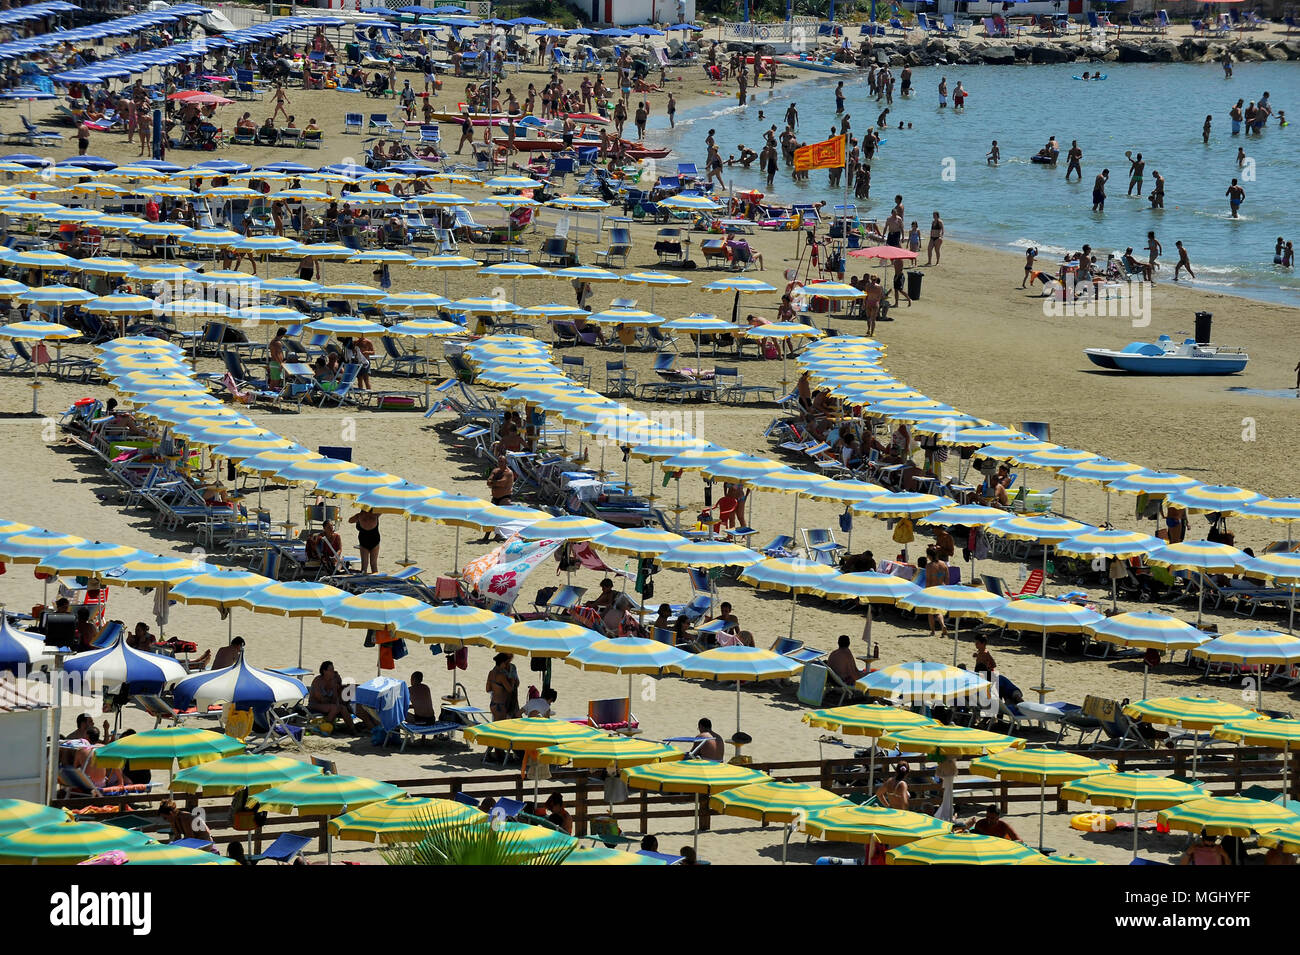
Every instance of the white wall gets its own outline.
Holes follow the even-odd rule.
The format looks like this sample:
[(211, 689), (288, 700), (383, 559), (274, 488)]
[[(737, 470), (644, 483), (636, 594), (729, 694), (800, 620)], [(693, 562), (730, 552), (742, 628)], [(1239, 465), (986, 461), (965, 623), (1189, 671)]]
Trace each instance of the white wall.
[(47, 710), (43, 708), (0, 712), (0, 798), (18, 798), (40, 803), (45, 802), (45, 795), (47, 767), (46, 756)]
[[(608, 7), (610, 20), (614, 26), (627, 26), (659, 22), (669, 24), (678, 22), (678, 6), (676, 0), (607, 0), (567, 0), (570, 6), (581, 12), (585, 18), (590, 18), (599, 23), (605, 23)], [(693, 22), (695, 15), (695, 0), (685, 0), (684, 20)]]

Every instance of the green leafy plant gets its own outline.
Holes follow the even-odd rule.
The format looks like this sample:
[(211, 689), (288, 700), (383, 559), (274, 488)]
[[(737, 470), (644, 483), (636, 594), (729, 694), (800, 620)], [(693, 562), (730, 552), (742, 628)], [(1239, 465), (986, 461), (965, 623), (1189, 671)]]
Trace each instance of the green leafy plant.
[(492, 824), (482, 823), (461, 825), (442, 813), (425, 811), (418, 817), (418, 827), (426, 833), (418, 842), (396, 845), (381, 850), (381, 855), (388, 865), (458, 866), (560, 865), (577, 845), (576, 840), (560, 842), (539, 851), (527, 847), (524, 838), (518, 830), (500, 830)]

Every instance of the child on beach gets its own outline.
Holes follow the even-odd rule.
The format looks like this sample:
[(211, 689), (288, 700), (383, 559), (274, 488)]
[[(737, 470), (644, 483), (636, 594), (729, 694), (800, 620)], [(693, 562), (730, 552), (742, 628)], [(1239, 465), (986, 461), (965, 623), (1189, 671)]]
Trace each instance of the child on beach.
[(1191, 268), (1187, 251), (1184, 247), (1182, 242), (1179, 239), (1175, 244), (1179, 257), (1175, 267), (1175, 272), (1173, 278), (1174, 281), (1178, 281), (1179, 272), (1185, 269), (1190, 277), (1194, 279), (1195, 275)]
[(991, 165), (998, 165), (1000, 158), (1000, 151), (997, 140), (993, 140), (992, 143), (990, 152), (986, 155), (986, 161)]
[(921, 236), (918, 222), (914, 220), (911, 223), (908, 239), (908, 249), (914, 253), (919, 253), (921, 246)]

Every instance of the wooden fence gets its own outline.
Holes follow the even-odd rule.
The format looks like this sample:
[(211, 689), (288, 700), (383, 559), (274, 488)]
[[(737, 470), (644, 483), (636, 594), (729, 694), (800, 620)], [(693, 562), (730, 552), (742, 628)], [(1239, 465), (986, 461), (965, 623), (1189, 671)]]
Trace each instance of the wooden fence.
[[(707, 797), (631, 790), (625, 800), (612, 807), (605, 802), (603, 784), (585, 771), (565, 770), (535, 785), (539, 803), (553, 793), (563, 794), (574, 818), (576, 835), (585, 837), (594, 818), (614, 818), (623, 832), (651, 832), (658, 820), (694, 820), (698, 811), (700, 829), (707, 831), (712, 823)], [(109, 822), (123, 815), (152, 817), (153, 828), (167, 828), (157, 819), (159, 803), (173, 797), (181, 809), (201, 810), (217, 844), (243, 840), (250, 834), (232, 828), (228, 798), (187, 794), (150, 793), (142, 795), (68, 798), (55, 803), (70, 809), (112, 806), (116, 811), (86, 817)], [(1201, 752), (1197, 777), (1211, 795), (1236, 795), (1258, 784), (1275, 784), (1281, 779), (1283, 754), (1270, 748), (1241, 747)], [(533, 801), (534, 783), (516, 771), (487, 774), (434, 776), (386, 780), (411, 795), (450, 798), (462, 793), (479, 802), (488, 797)], [(816, 785), (844, 796), (866, 791), (868, 776), (863, 758), (754, 762), (751, 767), (777, 779)], [(954, 798), (964, 815), (977, 805), (997, 804), (1005, 814), (1013, 803), (1037, 803), (1040, 791), (1037, 783), (1002, 782), (963, 773), (971, 757), (960, 757)], [(1169, 773), (1182, 777), (1191, 776), (1193, 752), (1185, 750), (1127, 750), (1094, 749), (1076, 751), (1083, 755), (1113, 763), (1118, 770)], [(326, 819), (271, 815), (251, 834), (255, 851), (260, 851), (264, 841), (287, 831), (319, 838), (320, 852), (325, 850)], [(913, 808), (932, 811), (941, 797), (941, 786), (927, 774), (917, 770), (924, 761), (912, 759), (913, 772), (909, 785)], [(1300, 800), (1300, 759), (1292, 754), (1288, 798)], [(883, 760), (877, 760), (875, 779), (879, 781), (888, 770)], [(1057, 812), (1068, 808), (1054, 787)]]

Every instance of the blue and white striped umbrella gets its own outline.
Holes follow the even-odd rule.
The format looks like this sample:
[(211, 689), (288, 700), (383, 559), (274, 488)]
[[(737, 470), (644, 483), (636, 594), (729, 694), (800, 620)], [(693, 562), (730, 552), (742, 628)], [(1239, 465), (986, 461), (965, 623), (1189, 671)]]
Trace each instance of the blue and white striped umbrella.
[(12, 672), (29, 670), (37, 663), (46, 658), (47, 652), (42, 635), (19, 630), (9, 624), (7, 617), (0, 615), (0, 672)]
[(242, 658), (233, 666), (188, 677), (177, 684), (173, 692), (178, 705), (185, 707), (193, 704), (200, 707), (229, 702), (239, 709), (257, 708), (298, 702), (306, 696), (307, 687), (298, 680), (273, 672), (252, 667)]
[(122, 687), (129, 693), (157, 693), (165, 686), (183, 678), (186, 672), (184, 666), (168, 656), (136, 650), (126, 645), (124, 632), (106, 648), (76, 654), (66, 659), (64, 665), (65, 671), (82, 674), (84, 678), (94, 678), (110, 689)]

